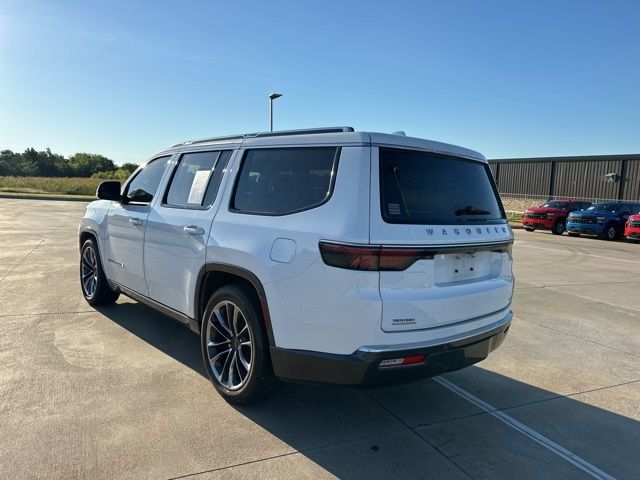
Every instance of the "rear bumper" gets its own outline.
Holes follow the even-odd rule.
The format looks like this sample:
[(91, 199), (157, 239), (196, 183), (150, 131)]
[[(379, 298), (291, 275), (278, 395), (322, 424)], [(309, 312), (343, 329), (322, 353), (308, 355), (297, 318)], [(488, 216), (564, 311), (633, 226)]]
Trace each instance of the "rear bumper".
[[(388, 347), (381, 346), (371, 347), (364, 347), (349, 355), (341, 355), (310, 351), (282, 349), (277, 347), (271, 347), (271, 358), (275, 374), (283, 380), (351, 386), (366, 386), (408, 382), (430, 377), (469, 366), (484, 359), (503, 342), (511, 322), (512, 315), (510, 311), (506, 316), (484, 331), (467, 337), (434, 344)], [(425, 360), (419, 364), (402, 366), (384, 367), (378, 366), (382, 360), (411, 356), (425, 354)]]

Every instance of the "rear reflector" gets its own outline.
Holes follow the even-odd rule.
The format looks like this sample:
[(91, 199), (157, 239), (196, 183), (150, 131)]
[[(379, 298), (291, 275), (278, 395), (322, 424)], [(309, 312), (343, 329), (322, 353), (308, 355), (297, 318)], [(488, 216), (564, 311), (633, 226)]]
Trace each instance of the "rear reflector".
[(418, 364), (423, 362), (425, 358), (425, 355), (413, 355), (409, 356), (400, 358), (388, 359), (383, 360), (379, 363), (379, 367), (387, 367), (396, 366), (413, 365)]
[(369, 271), (399, 271), (404, 270), (420, 259), (434, 259), (434, 253), (432, 249), (412, 248), (398, 248), (375, 246), (357, 246), (320, 242), (319, 247), (324, 262), (328, 265), (340, 268)]
[(425, 355), (412, 355), (414, 356), (409, 356), (404, 358), (402, 364), (404, 365), (408, 365), (420, 363), (424, 361), (425, 357)]

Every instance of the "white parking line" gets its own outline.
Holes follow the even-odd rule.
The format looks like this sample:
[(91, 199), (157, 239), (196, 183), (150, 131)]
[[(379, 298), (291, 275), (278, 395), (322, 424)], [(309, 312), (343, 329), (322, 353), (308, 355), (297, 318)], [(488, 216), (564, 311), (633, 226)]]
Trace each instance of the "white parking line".
[(608, 480), (615, 480), (615, 478), (541, 434), (525, 425), (503, 412), (449, 381), (441, 377), (437, 377), (433, 379), (441, 385), (456, 394), (473, 404), (482, 410), (496, 418), (510, 427), (526, 436), (540, 445), (597, 479)]
[(540, 247), (529, 245), (524, 244), (521, 242), (516, 242), (517, 245), (529, 248), (552, 251), (560, 253), (588, 256), (598, 258), (623, 262), (630, 263), (640, 264), (640, 261), (621, 259), (610, 257), (585, 253), (578, 252), (574, 252), (569, 250), (562, 250), (550, 248)]

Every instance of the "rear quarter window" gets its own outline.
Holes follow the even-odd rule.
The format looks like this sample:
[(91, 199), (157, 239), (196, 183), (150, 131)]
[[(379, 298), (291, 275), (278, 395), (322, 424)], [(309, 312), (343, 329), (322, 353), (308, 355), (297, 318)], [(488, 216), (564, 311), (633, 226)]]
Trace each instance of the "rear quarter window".
[(384, 221), (388, 223), (430, 224), (489, 223), (506, 223), (506, 217), (498, 196), (488, 165), (483, 163), (457, 157), (417, 151), (386, 148), (380, 148), (380, 186), (381, 212)]
[(296, 148), (254, 149), (246, 151), (236, 182), (231, 208), (234, 212), (265, 215), (282, 215), (294, 213), (317, 207), (329, 200), (335, 179), (340, 151), (339, 147), (306, 147)]

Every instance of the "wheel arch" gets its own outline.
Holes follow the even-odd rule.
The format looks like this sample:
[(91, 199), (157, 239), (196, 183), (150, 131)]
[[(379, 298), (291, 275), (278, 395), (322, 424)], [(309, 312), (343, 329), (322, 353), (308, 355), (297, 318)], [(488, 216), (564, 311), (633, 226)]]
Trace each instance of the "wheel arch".
[(204, 265), (199, 271), (195, 289), (194, 310), (194, 315), (198, 331), (202, 328), (202, 316), (207, 302), (210, 295), (222, 286), (238, 283), (246, 284), (255, 293), (260, 305), (263, 316), (265, 328), (270, 346), (275, 346), (275, 343), (271, 321), (266, 294), (262, 283), (254, 273), (246, 269), (228, 264), (211, 262)]
[(100, 245), (98, 244), (98, 240), (97, 235), (93, 230), (86, 228), (84, 228), (80, 230), (79, 235), (79, 250), (81, 251), (84, 244), (89, 238), (93, 239), (96, 243), (98, 247), (98, 250), (100, 250)]
[(117, 285), (115, 284), (108, 278), (106, 269), (105, 268), (105, 259), (103, 256), (104, 253), (102, 249), (102, 245), (100, 244), (99, 235), (92, 227), (82, 226), (79, 231), (79, 247), (80, 255), (82, 252), (82, 248), (84, 244), (88, 239), (92, 239), (95, 243), (97, 247), (99, 260), (101, 263), (104, 274), (107, 281), (112, 289), (117, 289)]

